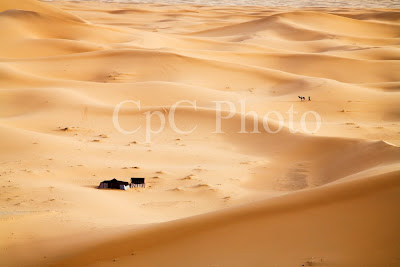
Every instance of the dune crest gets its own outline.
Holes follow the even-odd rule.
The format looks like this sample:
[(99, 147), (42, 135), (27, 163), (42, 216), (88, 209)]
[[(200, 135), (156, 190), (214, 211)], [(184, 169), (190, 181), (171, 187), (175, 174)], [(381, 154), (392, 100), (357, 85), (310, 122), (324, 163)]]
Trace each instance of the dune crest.
[(58, 18), (72, 21), (77, 22), (84, 22), (86, 21), (79, 17), (61, 9), (53, 7), (52, 6), (42, 2), (34, 0), (21, 0), (15, 1), (5, 0), (0, 2), (0, 11), (3, 15), (17, 12), (18, 13), (27, 13), (27, 11), (36, 12), (44, 14), (50, 16)]

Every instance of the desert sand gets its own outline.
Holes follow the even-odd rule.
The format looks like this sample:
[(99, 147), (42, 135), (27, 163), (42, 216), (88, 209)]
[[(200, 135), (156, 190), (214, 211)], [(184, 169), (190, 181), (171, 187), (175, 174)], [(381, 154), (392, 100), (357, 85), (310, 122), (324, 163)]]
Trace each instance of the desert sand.
[[(70, 1), (0, 0), (0, 253), (0, 266), (353, 266), (400, 266), (400, 11), (393, 9), (247, 7), (108, 3), (93, 1)], [(196, 101), (197, 109), (186, 103), (176, 108), (176, 125), (183, 130), (197, 129), (189, 134), (178, 134), (168, 125), (147, 143), (143, 129), (132, 134), (122, 134), (115, 127), (112, 120), (115, 106), (125, 100), (140, 101), (141, 111), (131, 104), (124, 105), (119, 114), (120, 125), (130, 131), (145, 123), (145, 112), (158, 112), (167, 116), (173, 104), (182, 100)], [(127, 181), (132, 177), (146, 177), (146, 188), (123, 190), (99, 190), (98, 183), (114, 178)], [(262, 131), (251, 134), (254, 124), (263, 128), (262, 116), (272, 110), (284, 115), (283, 129), (275, 134)], [(223, 134), (214, 133), (216, 125), (216, 101), (231, 101), (237, 107), (231, 118), (222, 121)], [(309, 134), (300, 127), (301, 115), (310, 110), (318, 113), (322, 120), (320, 130)], [(255, 122), (252, 116), (243, 117), (240, 101), (246, 102), (246, 112), (253, 111), (260, 116)], [(298, 131), (292, 134), (287, 112), (291, 107), (295, 110), (293, 127)], [(272, 115), (268, 121), (272, 130), (279, 127), (278, 118)], [(154, 115), (151, 125), (156, 130), (161, 122)], [(244, 122), (248, 133), (239, 133)], [(307, 118), (311, 129), (314, 124), (311, 116)], [(306, 101), (300, 101), (298, 96), (306, 96)]]

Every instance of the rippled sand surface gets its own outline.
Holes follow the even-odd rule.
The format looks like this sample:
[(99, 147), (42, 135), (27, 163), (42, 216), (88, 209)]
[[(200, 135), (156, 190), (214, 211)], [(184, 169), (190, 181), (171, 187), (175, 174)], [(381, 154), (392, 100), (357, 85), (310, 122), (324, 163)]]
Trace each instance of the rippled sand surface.
[[(286, 1), (278, 0), (161, 0), (104, 0), (104, 2), (111, 3), (143, 3), (166, 4), (183, 4), (206, 5), (222, 5), (229, 6), (233, 5), (246, 6), (276, 6), (299, 7), (342, 7), (365, 8), (400, 8), (400, 2), (397, 0), (384, 0), (380, 1), (374, 0), (284, 0)], [(55, 0), (48, 0), (53, 1)]]
[[(0, 0), (0, 266), (244, 266), (399, 266), (400, 214), (400, 11), (395, 9), (258, 7), (189, 5), (109, 3), (96, 1), (56, 1), (47, 3), (31, 0)], [(175, 103), (182, 100), (197, 101), (197, 110), (185, 103), (176, 109), (175, 125), (185, 132), (197, 126), (191, 134), (178, 134), (169, 121), (162, 133), (152, 133), (151, 142), (146, 142), (146, 114), (156, 114), (148, 125), (156, 131), (161, 124), (157, 117), (169, 117)], [(114, 178), (127, 181), (132, 177), (146, 177), (146, 187), (124, 191), (96, 189), (100, 182)], [(140, 101), (141, 111), (134, 105), (124, 105), (119, 114), (120, 127), (130, 131), (142, 126), (136, 133), (122, 134), (113, 123), (114, 106), (126, 100)], [(223, 134), (216, 134), (216, 101), (231, 101), (232, 106), (222, 106), (228, 118), (222, 121)], [(302, 117), (311, 111), (317, 112), (323, 121), (318, 132), (302, 129), (302, 118), (310, 130), (315, 126), (313, 116)], [(300, 101), (298, 96), (310, 96), (311, 101)], [(283, 125), (279, 124), (277, 114), (283, 115)], [(277, 133), (266, 132), (265, 125)], [(263, 120), (263, 115), (276, 112)], [(289, 117), (292, 108), (293, 126)]]

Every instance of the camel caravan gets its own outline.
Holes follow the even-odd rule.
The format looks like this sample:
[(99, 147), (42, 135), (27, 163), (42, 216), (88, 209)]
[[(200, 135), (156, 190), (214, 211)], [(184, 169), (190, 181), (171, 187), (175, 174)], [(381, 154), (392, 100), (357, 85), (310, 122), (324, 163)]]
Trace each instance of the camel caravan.
[[(298, 98), (302, 101), (306, 101), (306, 98), (303, 96), (298, 96)], [(308, 97), (308, 101), (311, 101), (311, 97), (309, 95)]]

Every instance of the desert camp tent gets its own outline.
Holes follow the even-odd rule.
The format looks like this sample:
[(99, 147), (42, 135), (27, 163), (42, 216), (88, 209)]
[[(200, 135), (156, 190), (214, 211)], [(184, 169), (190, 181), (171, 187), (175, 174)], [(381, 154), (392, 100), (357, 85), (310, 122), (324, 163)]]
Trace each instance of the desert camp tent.
[(131, 187), (143, 187), (144, 189), (145, 185), (145, 178), (131, 178)]
[(130, 186), (128, 182), (121, 181), (117, 180), (115, 178), (111, 180), (106, 180), (100, 183), (99, 187), (97, 188), (102, 188), (119, 189), (126, 190), (131, 187)]

